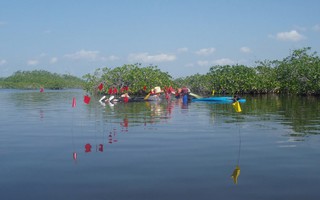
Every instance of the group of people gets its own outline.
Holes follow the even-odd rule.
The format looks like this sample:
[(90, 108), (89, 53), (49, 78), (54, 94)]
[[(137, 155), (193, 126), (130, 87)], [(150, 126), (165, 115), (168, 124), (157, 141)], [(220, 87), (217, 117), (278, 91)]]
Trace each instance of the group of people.
[(115, 87), (109, 89), (108, 94), (110, 95), (109, 99), (105, 94), (99, 101), (101, 104), (110, 103), (108, 104), (112, 105), (117, 102), (125, 102), (125, 103), (129, 102), (150, 101), (157, 101), (161, 100), (163, 92), (165, 97), (169, 101), (171, 97), (171, 94), (174, 94), (176, 99), (182, 99), (184, 103), (186, 103), (191, 100), (190, 95), (190, 89), (186, 87), (179, 88), (175, 90), (171, 87), (166, 88), (163, 90), (158, 86), (150, 90), (150, 91), (144, 98), (142, 97), (135, 97), (131, 98), (128, 93), (127, 90), (121, 91), (124, 92), (120, 97), (116, 98), (115, 96), (117, 93), (117, 91)]

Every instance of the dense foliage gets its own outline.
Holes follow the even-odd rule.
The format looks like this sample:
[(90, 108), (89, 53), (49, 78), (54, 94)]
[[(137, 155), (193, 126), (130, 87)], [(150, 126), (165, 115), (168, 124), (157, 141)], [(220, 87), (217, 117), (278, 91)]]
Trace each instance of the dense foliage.
[[(209, 95), (213, 92), (223, 94), (258, 94), (277, 93), (290, 94), (313, 95), (320, 95), (320, 60), (316, 52), (310, 53), (311, 47), (291, 51), (292, 54), (282, 60), (264, 61), (257, 61), (255, 67), (249, 67), (242, 65), (236, 65), (212, 66), (206, 74), (197, 74), (185, 77), (178, 78), (174, 80), (167, 72), (163, 72), (156, 66), (151, 65), (142, 68), (141, 64), (124, 65), (120, 67), (110, 68), (99, 68), (92, 74), (87, 74), (83, 76), (84, 80), (68, 75), (62, 75), (54, 74), (41, 70), (37, 70), (29, 72), (23, 71), (19, 71), (7, 78), (0, 78), (0, 88), (24, 88), (26, 89), (44, 87), (53, 89), (70, 88), (82, 88), (88, 92), (93, 93), (107, 93), (109, 88), (114, 87), (120, 91), (121, 88), (129, 88), (129, 93), (134, 94), (148, 93), (154, 87), (159, 86), (163, 89), (170, 86), (174, 88), (186, 86), (190, 88), (192, 92), (204, 95)], [(97, 88), (102, 84), (103, 86), (102, 90)]]
[[(96, 93), (98, 92), (103, 93), (107, 93), (109, 88), (114, 87), (118, 89), (118, 90), (124, 87), (129, 87), (129, 93), (137, 94), (143, 92), (149, 92), (153, 87), (159, 86), (163, 88), (167, 86), (173, 86), (174, 82), (171, 76), (167, 72), (163, 72), (155, 66), (140, 67), (140, 64), (135, 64), (131, 65), (124, 65), (113, 69), (106, 67), (101, 69), (97, 68), (93, 75), (87, 74), (83, 77), (86, 81), (85, 90), (90, 91)], [(102, 90), (98, 90), (98, 86), (102, 83), (104, 86)]]
[(280, 84), (280, 92), (292, 93), (313, 94), (320, 94), (320, 59), (315, 53), (309, 54), (307, 52), (311, 48), (304, 48), (306, 49), (295, 50), (291, 55), (286, 58), (275, 68), (278, 80)]
[(243, 94), (255, 94), (276, 93), (314, 95), (320, 95), (320, 58), (316, 56), (316, 52), (312, 53), (308, 53), (311, 47), (295, 50), (294, 50), (291, 55), (285, 58), (281, 61), (276, 60), (272, 61), (260, 61), (256, 67), (249, 67), (241, 65), (235, 65), (231, 66), (227, 65), (223, 66), (215, 66), (211, 67), (208, 73), (204, 75), (199, 75), (199, 74), (177, 79), (175, 84), (188, 86), (192, 91), (204, 94), (209, 94), (213, 90), (218, 93), (225, 93), (232, 94), (236, 93)]
[(60, 75), (55, 73), (51, 73), (43, 70), (35, 70), (33, 71), (18, 71), (13, 74), (13, 75), (6, 78), (2, 78), (0, 81), (0, 88), (8, 88), (31, 89), (35, 89), (43, 87), (43, 88), (52, 89), (75, 88), (82, 88), (84, 83), (85, 82), (81, 79), (77, 77), (69, 75)]

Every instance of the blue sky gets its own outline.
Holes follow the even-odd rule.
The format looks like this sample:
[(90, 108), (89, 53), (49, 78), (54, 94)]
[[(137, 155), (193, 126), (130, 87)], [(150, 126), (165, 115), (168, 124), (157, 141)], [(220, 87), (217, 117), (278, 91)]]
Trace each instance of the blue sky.
[(127, 64), (142, 63), (142, 66), (157, 65), (162, 71), (166, 71), (175, 78), (192, 75), (197, 73), (206, 74), (212, 65), (243, 64), (247, 66), (256, 66), (255, 61), (282, 59), (290, 55), (292, 50), (310, 46), (312, 51), (320, 52), (320, 1), (316, 0), (187, 0), (17, 0), (0, 0), (0, 77), (9, 76), (19, 70), (28, 70), (41, 69), (61, 74), (69, 74), (79, 76), (89, 73), (93, 73), (95, 69), (105, 67), (113, 68)]

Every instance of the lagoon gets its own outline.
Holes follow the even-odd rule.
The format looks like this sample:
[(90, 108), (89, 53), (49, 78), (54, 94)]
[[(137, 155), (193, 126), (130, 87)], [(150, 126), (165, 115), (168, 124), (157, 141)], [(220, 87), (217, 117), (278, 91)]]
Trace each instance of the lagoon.
[[(0, 92), (0, 189), (1, 199), (11, 200), (26, 199), (74, 199), (151, 200), (173, 200), (250, 199), (319, 199), (320, 171), (320, 99), (315, 97), (305, 97), (270, 95), (246, 96), (246, 103), (241, 104), (242, 112), (237, 114), (231, 104), (218, 104), (203, 102), (193, 102), (183, 106), (178, 100), (155, 102), (119, 103), (113, 106), (101, 105), (98, 101), (99, 97), (92, 97), (89, 105), (83, 102), (84, 90), (46, 90), (42, 94), (37, 90), (2, 90)], [(76, 98), (76, 106), (72, 107), (72, 99)]]

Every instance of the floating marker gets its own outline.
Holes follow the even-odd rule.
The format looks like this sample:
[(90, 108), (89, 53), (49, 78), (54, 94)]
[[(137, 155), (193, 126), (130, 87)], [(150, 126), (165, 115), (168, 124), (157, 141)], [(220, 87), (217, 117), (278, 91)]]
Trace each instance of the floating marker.
[(74, 96), (72, 102), (72, 107), (76, 107), (76, 98)]
[(84, 103), (89, 104), (91, 99), (87, 94), (85, 97), (84, 95)]
[(236, 111), (237, 112), (241, 112), (242, 110), (239, 102), (237, 101), (232, 104), (234, 108)]

